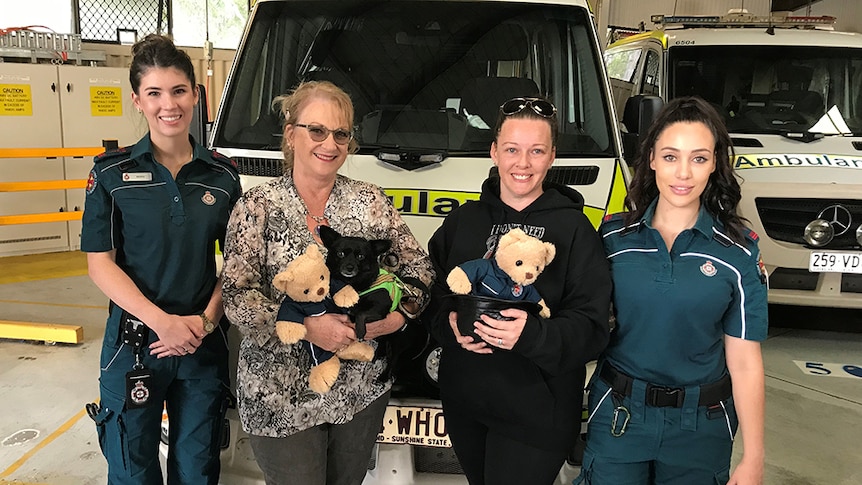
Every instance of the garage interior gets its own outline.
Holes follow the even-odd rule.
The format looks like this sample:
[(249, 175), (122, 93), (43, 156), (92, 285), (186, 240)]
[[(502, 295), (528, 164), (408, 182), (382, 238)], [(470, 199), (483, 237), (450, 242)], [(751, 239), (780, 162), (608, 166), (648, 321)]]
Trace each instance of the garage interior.
[[(84, 404), (98, 400), (98, 360), (108, 303), (86, 275), (85, 257), (79, 253), (56, 253), (52, 255), (19, 256), (1, 259), (4, 270), (0, 278), (0, 316), (27, 322), (47, 322), (80, 328), (84, 339), (76, 344), (0, 339), (0, 407), (5, 410), (0, 420), (0, 484), (92, 485), (106, 483), (107, 470), (99, 448), (95, 427), (84, 411)], [(804, 310), (789, 307), (771, 309), (769, 338), (762, 344), (766, 375), (766, 450), (765, 485), (853, 485), (862, 483), (862, 454), (858, 453), (858, 427), (862, 420), (862, 336), (859, 332), (862, 320), (857, 312), (830, 310)], [(234, 460), (253, 460), (247, 443), (242, 444)], [(734, 449), (734, 460), (739, 458), (740, 450)]]
[[(84, 191), (81, 183), (92, 165), (92, 157), (105, 146), (133, 144), (146, 130), (146, 124), (130, 118), (120, 124), (89, 109), (90, 92), (75, 88), (96, 75), (117, 88), (108, 95), (119, 102), (108, 101), (106, 110), (121, 109), (123, 117), (132, 118), (128, 81), (129, 45), (118, 42), (90, 42), (72, 33), (64, 62), (45, 61), (43, 49), (0, 44), (0, 81), (25, 70), (27, 76), (52, 78), (66, 94), (53, 102), (50, 116), (33, 120), (0, 116), (0, 189), (9, 184), (29, 181), (34, 170), (40, 173), (36, 180), (52, 180), (51, 192), (0, 190), (0, 408), (5, 411), (0, 418), (0, 484), (51, 485), (107, 483), (107, 471), (92, 421), (83, 406), (98, 399), (99, 354), (108, 302), (87, 276), (86, 256), (78, 250)], [(770, 333), (762, 348), (766, 372), (766, 485), (862, 484), (862, 453), (858, 453), (858, 427), (862, 422), (862, 319), (858, 311), (773, 305), (770, 309)], [(657, 11), (699, 15), (739, 7), (740, 1), (706, 0), (640, 2), (628, 0), (591, 0), (599, 27), (636, 27)], [(762, 0), (743, 2), (749, 11), (765, 14), (777, 10), (820, 15), (843, 9), (835, 29), (862, 32), (862, 1), (836, 0), (815, 2)], [(201, 115), (214, 118), (236, 50), (210, 47), (186, 47), (208, 91), (208, 107)], [(254, 462), (247, 442), (240, 442), (231, 459)], [(44, 215), (42, 222), (20, 224), (20, 216)], [(16, 8), (31, 9), (21, 0)], [(33, 103), (44, 102), (34, 93)], [(735, 462), (742, 450), (734, 449)]]

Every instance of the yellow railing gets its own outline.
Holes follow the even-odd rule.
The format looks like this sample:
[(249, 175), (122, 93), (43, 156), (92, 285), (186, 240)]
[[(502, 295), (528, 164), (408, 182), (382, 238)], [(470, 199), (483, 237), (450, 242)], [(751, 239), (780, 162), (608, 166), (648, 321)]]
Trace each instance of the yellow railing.
[[(78, 343), (83, 342), (83, 327), (75, 325), (0, 320), (0, 338), (32, 340), (51, 342)], [(27, 158), (89, 157), (103, 153), (104, 147), (85, 147), (83, 148), (22, 148), (0, 149), (0, 159)], [(80, 189), (86, 188), (87, 180), (48, 180), (46, 181), (0, 182), (0, 193), (5, 192)], [(6, 225), (72, 221), (81, 219), (83, 211), (75, 210), (59, 212), (0, 216), (0, 226)]]
[[(18, 148), (0, 149), (0, 159), (19, 158), (41, 158), (82, 157), (94, 156), (103, 152), (105, 148), (97, 147), (83, 147), (81, 148)], [(9, 192), (74, 189), (82, 189), (86, 187), (86, 180), (57, 180), (14, 182), (0, 182), (0, 192)], [(4, 216), (0, 216), (0, 226), (23, 224), (72, 221), (81, 219), (83, 212), (79, 210), (70, 211), (32, 214), (20, 214)]]
[(82, 147), (80, 148), (0, 148), (0, 158), (47, 158), (70, 157), (85, 157), (98, 155), (106, 150), (101, 147)]

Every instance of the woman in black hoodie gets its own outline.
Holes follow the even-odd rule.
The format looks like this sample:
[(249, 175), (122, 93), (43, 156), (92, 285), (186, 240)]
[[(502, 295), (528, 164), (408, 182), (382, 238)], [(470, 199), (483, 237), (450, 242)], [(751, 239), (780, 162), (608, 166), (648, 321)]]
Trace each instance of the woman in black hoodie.
[[(480, 201), (468, 203), (451, 213), (429, 241), (429, 250), (437, 275), (428, 322), (432, 334), (444, 346), (438, 377), (447, 427), (456, 454), (471, 484), (552, 484), (579, 433), (586, 363), (596, 358), (608, 343), (608, 322), (611, 287), (609, 272), (601, 242), (593, 226), (583, 213), (583, 196), (569, 187), (544, 181), (555, 157), (557, 128), (556, 108), (544, 98), (515, 98), (501, 105), (490, 154), (499, 173), (484, 181)], [(495, 320), (483, 315), (474, 330), (483, 340), (476, 342), (458, 332), (455, 314), (442, 296), (449, 293), (444, 279), (452, 268), (471, 259), (492, 257), (499, 237), (515, 227), (556, 247), (556, 256), (534, 284), (552, 312), (547, 319), (513, 308), (500, 312), (511, 321)]]

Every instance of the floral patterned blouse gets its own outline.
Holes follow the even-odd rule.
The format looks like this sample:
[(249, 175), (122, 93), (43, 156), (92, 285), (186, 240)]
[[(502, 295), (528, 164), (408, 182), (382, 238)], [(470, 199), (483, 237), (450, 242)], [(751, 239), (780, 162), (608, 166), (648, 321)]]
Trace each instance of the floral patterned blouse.
[[(371, 362), (343, 361), (339, 377), (328, 393), (321, 395), (309, 389), (307, 383), (311, 365), (309, 356), (300, 344), (282, 344), (275, 332), (276, 314), (285, 295), (272, 286), (272, 278), (315, 241), (306, 225), (305, 205), (297, 193), (290, 174), (248, 190), (237, 203), (229, 220), (224, 251), (223, 296), (226, 315), (242, 334), (238, 360), (237, 393), (241, 422), (245, 431), (258, 436), (285, 437), (323, 423), (340, 424), (346, 422), (389, 389), (392, 383), (378, 383), (377, 378), (385, 366), (382, 360)], [(433, 274), (429, 258), (382, 190), (377, 186), (338, 175), (324, 211), (330, 225), (343, 235), (393, 240), (392, 250), (400, 257), (399, 275), (417, 277), (430, 287)]]

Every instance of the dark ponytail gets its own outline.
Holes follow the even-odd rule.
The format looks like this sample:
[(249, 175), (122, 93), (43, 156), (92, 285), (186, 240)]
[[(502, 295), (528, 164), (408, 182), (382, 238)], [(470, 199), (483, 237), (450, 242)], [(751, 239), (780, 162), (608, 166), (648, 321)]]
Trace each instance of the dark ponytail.
[(130, 83), (135, 94), (139, 94), (139, 90), (141, 79), (148, 70), (153, 67), (168, 68), (173, 67), (186, 74), (193, 88), (197, 85), (192, 61), (187, 53), (178, 49), (168, 37), (155, 34), (149, 34), (132, 46), (132, 60), (130, 68)]

